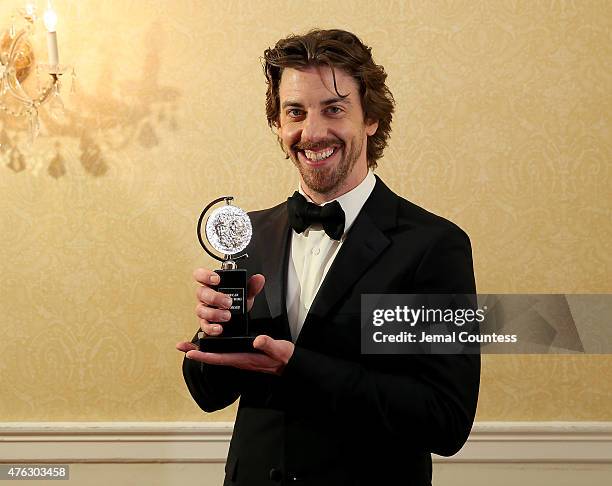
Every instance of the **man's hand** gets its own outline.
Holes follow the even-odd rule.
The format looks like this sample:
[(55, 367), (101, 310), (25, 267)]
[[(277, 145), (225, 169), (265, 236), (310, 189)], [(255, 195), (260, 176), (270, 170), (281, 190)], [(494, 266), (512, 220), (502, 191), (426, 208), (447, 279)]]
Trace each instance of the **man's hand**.
[[(196, 314), (199, 318), (201, 330), (208, 335), (217, 336), (223, 333), (223, 323), (229, 320), (231, 316), (229, 309), (231, 306), (231, 298), (225, 294), (217, 291), (210, 287), (211, 285), (216, 286), (219, 282), (219, 275), (212, 271), (204, 268), (199, 268), (194, 271), (194, 279), (202, 285), (195, 291), (198, 302), (196, 309)], [(253, 305), (254, 299), (263, 289), (265, 282), (264, 276), (260, 274), (252, 275), (247, 284), (247, 311), (250, 311)]]
[[(175, 348), (186, 353), (186, 357), (198, 361), (210, 364), (230, 366), (248, 370), (276, 374), (280, 374), (293, 354), (294, 343), (283, 340), (275, 340), (265, 335), (259, 335), (254, 342), (254, 347), (263, 353), (210, 353), (200, 352), (195, 344), (188, 342), (178, 342)], [(202, 331), (208, 335), (217, 336), (223, 333), (223, 323), (230, 319), (231, 298), (226, 295), (211, 288), (219, 283), (219, 276), (211, 270), (200, 268), (195, 270), (194, 279), (202, 285), (196, 291), (198, 302), (196, 309)], [(252, 275), (247, 284), (247, 311), (251, 309), (255, 298), (263, 289), (265, 282), (264, 276), (260, 274)]]
[(192, 343), (188, 342), (182, 342), (177, 344), (177, 349), (186, 353), (187, 358), (206, 363), (216, 365), (230, 366), (242, 369), (280, 375), (294, 352), (294, 343), (283, 340), (275, 340), (266, 335), (258, 335), (253, 343), (253, 347), (263, 352), (261, 353), (209, 353), (198, 351), (196, 346)]

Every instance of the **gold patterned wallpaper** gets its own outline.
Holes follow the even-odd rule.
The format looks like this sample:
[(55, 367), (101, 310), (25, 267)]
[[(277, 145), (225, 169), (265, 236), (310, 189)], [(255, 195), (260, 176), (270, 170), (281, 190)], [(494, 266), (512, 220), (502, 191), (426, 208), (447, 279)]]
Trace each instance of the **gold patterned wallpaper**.
[[(223, 193), (234, 193), (245, 209), (269, 207), (293, 192), (297, 179), (265, 123), (264, 84), (259, 55), (283, 35), (317, 26), (346, 28), (357, 33), (372, 47), (377, 61), (386, 67), (397, 107), (391, 142), (377, 172), (397, 193), (460, 224), (472, 238), (478, 287), (481, 292), (612, 293), (612, 136), (610, 118), (612, 111), (612, 3), (585, 0), (511, 1), (207, 1), (55, 0), (60, 20), (58, 31), (62, 61), (77, 67), (76, 93), (69, 95), (69, 80), (64, 83), (66, 111), (59, 121), (43, 116), (41, 137), (29, 146), (26, 131), (0, 115), (0, 332), (0, 421), (73, 420), (231, 420), (234, 409), (204, 416), (188, 395), (180, 373), (181, 355), (173, 349), (175, 342), (191, 336), (197, 326), (192, 269), (212, 263), (199, 248), (193, 227), (205, 202)], [(486, 356), (478, 420), (612, 420), (612, 358), (608, 356)], [(8, 27), (11, 12), (24, 2), (5, 0), (0, 5), (1, 25)]]

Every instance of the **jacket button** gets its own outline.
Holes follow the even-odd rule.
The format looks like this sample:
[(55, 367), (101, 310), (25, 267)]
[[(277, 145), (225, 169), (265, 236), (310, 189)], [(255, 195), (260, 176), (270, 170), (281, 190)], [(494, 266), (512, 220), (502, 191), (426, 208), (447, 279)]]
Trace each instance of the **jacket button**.
[(283, 477), (283, 474), (281, 470), (276, 468), (272, 468), (269, 473), (269, 476), (270, 480), (275, 481), (281, 481)]

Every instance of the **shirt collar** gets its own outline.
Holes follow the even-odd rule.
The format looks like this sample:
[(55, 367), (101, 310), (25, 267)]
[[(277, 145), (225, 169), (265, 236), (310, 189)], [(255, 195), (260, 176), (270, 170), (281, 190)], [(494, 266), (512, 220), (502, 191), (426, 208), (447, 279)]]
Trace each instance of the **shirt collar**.
[[(323, 205), (330, 203), (334, 201), (338, 201), (342, 208), (345, 214), (345, 225), (344, 234), (348, 231), (354, 222), (365, 203), (375, 187), (376, 179), (372, 171), (368, 170), (367, 175), (360, 184), (348, 192), (331, 201), (325, 202)], [(300, 184), (298, 187), (299, 192), (310, 202), (314, 202), (303, 191)]]

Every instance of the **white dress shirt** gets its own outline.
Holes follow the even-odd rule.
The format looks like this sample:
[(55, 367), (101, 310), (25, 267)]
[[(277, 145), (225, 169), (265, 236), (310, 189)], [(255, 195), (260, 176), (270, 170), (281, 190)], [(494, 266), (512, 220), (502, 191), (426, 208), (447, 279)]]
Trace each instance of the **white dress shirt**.
[[(345, 214), (345, 224), (344, 233), (340, 240), (333, 240), (328, 236), (320, 225), (313, 225), (300, 234), (292, 230), (292, 237), (289, 261), (286, 304), (292, 340), (296, 341), (311, 306), (322, 282), (345, 239), (348, 231), (374, 188), (376, 181), (374, 174), (370, 170), (360, 184), (337, 199)], [(303, 192), (300, 186), (299, 191), (309, 202), (313, 201)], [(323, 204), (327, 204), (334, 201), (330, 201)]]

